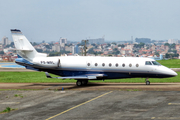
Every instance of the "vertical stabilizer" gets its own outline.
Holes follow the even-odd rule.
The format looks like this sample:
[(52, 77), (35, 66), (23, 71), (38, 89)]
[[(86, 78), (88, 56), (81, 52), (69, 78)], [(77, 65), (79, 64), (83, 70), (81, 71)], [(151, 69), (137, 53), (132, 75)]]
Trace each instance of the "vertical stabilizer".
[(26, 58), (31, 60), (36, 57), (44, 57), (48, 56), (46, 54), (38, 53), (36, 50), (31, 44), (28, 40), (22, 33), (20, 30), (15, 29), (11, 29), (12, 37), (14, 41), (15, 46), (17, 51), (18, 57)]

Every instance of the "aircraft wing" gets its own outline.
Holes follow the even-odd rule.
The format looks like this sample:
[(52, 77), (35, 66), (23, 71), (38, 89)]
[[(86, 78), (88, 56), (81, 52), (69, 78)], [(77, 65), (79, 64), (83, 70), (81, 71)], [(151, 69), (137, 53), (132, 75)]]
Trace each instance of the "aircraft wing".
[(45, 72), (47, 78), (51, 78), (64, 79), (87, 79), (87, 80), (101, 78), (106, 77), (106, 75), (104, 74), (88, 74), (77, 76), (73, 76), (59, 77), (51, 77), (48, 72)]

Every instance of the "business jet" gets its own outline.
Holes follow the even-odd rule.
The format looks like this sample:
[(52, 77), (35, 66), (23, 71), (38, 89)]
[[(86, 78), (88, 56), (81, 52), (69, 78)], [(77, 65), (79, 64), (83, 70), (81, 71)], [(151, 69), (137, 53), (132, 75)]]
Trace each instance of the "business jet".
[[(156, 61), (150, 58), (134, 57), (109, 57), (75, 56), (63, 56), (51, 57), (47, 57), (47, 54), (37, 52), (36, 50), (22, 33), (20, 30), (16, 29), (11, 29), (12, 37), (14, 41), (15, 47), (18, 57), (15, 61), (16, 63), (20, 65), (25, 66), (26, 69), (29, 69), (39, 71), (44, 71), (46, 75), (47, 78), (70, 79), (72, 79), (77, 80), (76, 85), (79, 86), (86, 85), (88, 82), (88, 80), (101, 80), (110, 79), (133, 78), (146, 78), (145, 81), (146, 85), (150, 85), (150, 81), (147, 79), (152, 78), (164, 78), (177, 76), (177, 73), (170, 69), (160, 64)], [(49, 73), (51, 73), (59, 76), (61, 77), (51, 77)]]

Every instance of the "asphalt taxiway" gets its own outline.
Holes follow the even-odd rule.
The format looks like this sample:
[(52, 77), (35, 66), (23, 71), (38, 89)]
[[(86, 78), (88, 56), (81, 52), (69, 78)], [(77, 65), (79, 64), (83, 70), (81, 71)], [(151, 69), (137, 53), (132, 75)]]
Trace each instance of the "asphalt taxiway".
[[(180, 91), (169, 91), (171, 92), (163, 91), (120, 91), (116, 90), (112, 91), (62, 91), (42, 90), (37, 91), (0, 91), (0, 110), (4, 109), (8, 106), (17, 109), (8, 113), (0, 114), (0, 119), (3, 120), (56, 120), (69, 119), (73, 120), (88, 119), (98, 119), (102, 120), (107, 119), (107, 120), (111, 119), (130, 120), (148, 120), (152, 119), (157, 120), (162, 119), (160, 120), (171, 119), (180, 119), (180, 115), (179, 111), (180, 107)], [(18, 94), (19, 96), (14, 97)]]
[(40, 90), (63, 90), (61, 89), (70, 90), (95, 90), (93, 91), (102, 90), (117, 90), (134, 91), (180, 91), (180, 83), (151, 83), (151, 85), (145, 85), (145, 83), (91, 83), (91, 82), (87, 84), (89, 85), (78, 87), (77, 87), (75, 83), (0, 83), (0, 89), (23, 89)]

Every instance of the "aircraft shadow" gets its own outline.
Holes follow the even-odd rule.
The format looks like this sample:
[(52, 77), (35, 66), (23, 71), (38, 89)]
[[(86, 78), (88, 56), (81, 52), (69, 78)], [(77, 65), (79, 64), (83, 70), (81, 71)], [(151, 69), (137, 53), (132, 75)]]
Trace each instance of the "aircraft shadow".
[(150, 85), (147, 85), (144, 83), (145, 84), (141, 83), (137, 83), (139, 84), (135, 83), (137, 84), (133, 83), (129, 84), (128, 82), (128, 84), (124, 83), (121, 84), (121, 83), (116, 84), (118, 83), (112, 83), (114, 84), (110, 83), (111, 84), (105, 83), (88, 83), (87, 85), (81, 86), (76, 86), (74, 83), (74, 85), (67, 88), (69, 90), (74, 89), (89, 88), (93, 87), (97, 87), (97, 88), (94, 89), (98, 89), (98, 87), (99, 86), (105, 86), (103, 87), (108, 86), (110, 86), (114, 88), (118, 87), (116, 88), (118, 88), (122, 86), (122, 87), (126, 86), (129, 87), (133, 86), (134, 87), (138, 86), (136, 87), (141, 86), (145, 87), (154, 86), (162, 86), (167, 87), (164, 85), (175, 85), (170, 83), (171, 84), (165, 84), (161, 83), (163, 84), (156, 83), (158, 84), (154, 83)]
[(30, 85), (26, 85), (28, 86), (72, 86), (74, 84), (76, 83), (60, 83), (56, 84), (58, 83), (54, 84), (43, 84), (39, 83), (37, 84), (37, 83)]
[[(76, 83), (35, 83), (31, 85), (26, 85), (29, 86), (42, 86), (57, 87), (64, 87), (64, 88), (69, 90), (73, 89), (72, 90), (84, 88), (88, 88), (86, 89), (93, 87), (93, 89), (98, 89), (99, 86), (104, 86), (105, 89), (105, 86), (110, 86), (112, 88), (116, 88), (114, 89), (118, 88), (119, 89), (121, 87), (132, 87), (132, 86), (136, 88), (137, 85), (137, 87), (140, 86), (146, 87), (148, 88), (150, 86), (162, 86), (166, 87), (168, 85), (174, 85), (176, 84), (167, 83), (169, 84), (165, 83), (152, 83), (151, 85), (147, 85), (144, 83), (108, 83), (110, 84), (106, 83), (93, 83), (89, 82), (87, 85), (81, 86), (76, 86)], [(58, 90), (62, 90), (60, 89), (58, 88)]]

